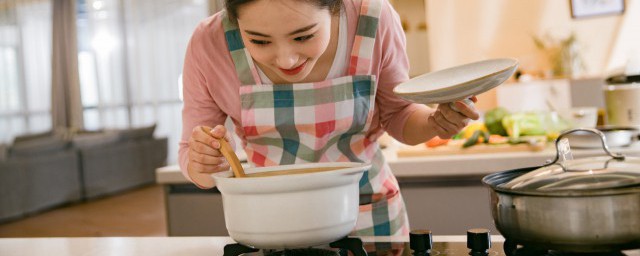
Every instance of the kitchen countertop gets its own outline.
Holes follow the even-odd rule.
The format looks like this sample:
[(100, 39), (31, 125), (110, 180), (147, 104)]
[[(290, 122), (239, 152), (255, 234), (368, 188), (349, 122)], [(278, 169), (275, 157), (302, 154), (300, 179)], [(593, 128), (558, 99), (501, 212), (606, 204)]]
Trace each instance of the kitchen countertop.
[[(143, 255), (166, 256), (186, 255), (193, 256), (209, 256), (222, 255), (224, 246), (234, 242), (230, 237), (101, 237), (67, 238), (0, 238), (0, 256), (39, 256), (44, 255), (67, 256), (139, 256)], [(407, 242), (409, 237), (362, 237), (363, 242)], [(433, 236), (434, 242), (466, 242), (466, 236)], [(492, 241), (497, 242), (505, 241), (501, 236), (491, 236)]]
[[(496, 172), (519, 168), (542, 165), (548, 160), (552, 160), (555, 156), (555, 149), (551, 143), (545, 150), (534, 152), (517, 152), (447, 155), (412, 157), (397, 157), (396, 151), (398, 146), (388, 147), (382, 151), (396, 177), (400, 180), (412, 180), (422, 178), (435, 179), (440, 178), (445, 179), (467, 177), (478, 177)], [(156, 179), (158, 184), (174, 184), (187, 183), (187, 181), (182, 175), (177, 165), (171, 165), (156, 169)], [(611, 151), (625, 154), (633, 156), (640, 156), (640, 142), (635, 142), (629, 147), (611, 148)], [(594, 149), (572, 149), (574, 158), (588, 157), (605, 154), (601, 148)]]
[[(180, 256), (184, 255), (195, 256), (223, 256), (225, 245), (235, 243), (230, 237), (94, 237), (72, 238), (59, 237), (55, 238), (0, 238), (0, 256), (39, 256), (44, 255), (67, 256), (144, 256), (148, 255), (159, 256)], [(467, 236), (457, 235), (455, 236), (433, 236), (433, 248), (435, 254), (457, 256), (468, 255), (469, 251), (466, 247)], [(388, 255), (388, 251), (377, 251), (379, 246), (383, 249), (391, 249), (387, 243), (400, 244), (403, 248), (407, 248), (408, 237), (360, 237), (366, 248), (376, 242), (375, 255)], [(502, 245), (504, 238), (498, 235), (492, 235), (490, 239), (492, 245), (489, 251), (490, 255), (504, 256)], [(635, 256), (640, 256), (640, 250), (623, 251), (624, 255)], [(402, 255), (411, 255), (406, 250)]]

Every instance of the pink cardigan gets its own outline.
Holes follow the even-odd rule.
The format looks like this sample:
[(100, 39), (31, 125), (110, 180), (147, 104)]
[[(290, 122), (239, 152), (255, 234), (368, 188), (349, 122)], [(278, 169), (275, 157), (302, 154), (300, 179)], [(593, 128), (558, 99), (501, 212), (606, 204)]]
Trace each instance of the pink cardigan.
[[(195, 126), (204, 125), (212, 127), (219, 124), (224, 124), (226, 118), (230, 117), (237, 128), (241, 126), (241, 119), (239, 90), (240, 82), (237, 76), (233, 62), (228, 49), (221, 22), (222, 13), (217, 13), (201, 22), (194, 31), (187, 50), (184, 64), (183, 77), (183, 94), (184, 100), (182, 134), (179, 152), (179, 163), (185, 177), (191, 180), (187, 174), (188, 154), (188, 141)], [(384, 2), (379, 22), (374, 52), (372, 73), (377, 76), (378, 84), (374, 115), (371, 127), (367, 134), (375, 138), (386, 131), (397, 140), (403, 141), (403, 128), (407, 119), (413, 111), (424, 106), (408, 102), (395, 96), (392, 91), (396, 85), (408, 79), (408, 72), (409, 66), (406, 54), (405, 36), (400, 24), (399, 16), (387, 1), (383, 0)], [(344, 0), (344, 5), (347, 17), (348, 37), (347, 53), (350, 53), (355, 35), (359, 9), (352, 0)], [(236, 134), (246, 143), (243, 130), (236, 128)], [(347, 61), (349, 56), (338, 56)]]

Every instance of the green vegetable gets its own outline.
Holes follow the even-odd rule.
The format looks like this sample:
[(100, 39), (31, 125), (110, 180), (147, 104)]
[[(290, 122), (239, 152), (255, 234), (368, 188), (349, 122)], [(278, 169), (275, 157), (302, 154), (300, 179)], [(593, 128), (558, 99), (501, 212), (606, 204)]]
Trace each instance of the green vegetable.
[(455, 135), (450, 139), (455, 140), (461, 139), (463, 138), (463, 134), (464, 128), (463, 130), (458, 133), (458, 134)]
[(474, 145), (477, 144), (478, 141), (481, 133), (483, 132), (479, 130), (476, 130), (472, 135), (470, 138), (468, 138), (462, 146), (464, 148), (466, 148)]
[(546, 133), (544, 115), (538, 113), (532, 112), (525, 112), (521, 113), (517, 113), (505, 116), (502, 120), (502, 125), (506, 130), (511, 141), (512, 140), (517, 140), (520, 136), (529, 135), (545, 135)]
[(502, 123), (504, 117), (510, 114), (509, 111), (501, 107), (493, 108), (484, 114), (485, 125), (490, 133), (491, 134), (497, 134), (503, 136), (507, 136), (508, 134)]
[(490, 134), (487, 132), (480, 130), (476, 130), (472, 135), (470, 138), (469, 137), (462, 146), (463, 148), (467, 148), (477, 144), (480, 138), (482, 137), (484, 141), (484, 143), (488, 143)]

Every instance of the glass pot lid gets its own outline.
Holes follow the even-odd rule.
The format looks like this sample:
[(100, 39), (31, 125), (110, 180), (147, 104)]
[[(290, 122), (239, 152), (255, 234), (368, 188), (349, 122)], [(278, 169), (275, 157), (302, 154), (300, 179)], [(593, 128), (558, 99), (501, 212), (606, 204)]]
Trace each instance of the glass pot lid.
[[(560, 135), (556, 141), (556, 147), (557, 151), (555, 160), (542, 167), (515, 178), (498, 186), (502, 188), (514, 190), (539, 191), (559, 191), (576, 190), (581, 191), (588, 190), (611, 189), (640, 185), (640, 158), (628, 157), (618, 154), (614, 154), (610, 152), (605, 142), (605, 135), (597, 129), (578, 128), (564, 132)], [(587, 131), (600, 136), (602, 141), (603, 148), (608, 156), (604, 156), (575, 159), (571, 159), (567, 139), (563, 136), (578, 131)]]

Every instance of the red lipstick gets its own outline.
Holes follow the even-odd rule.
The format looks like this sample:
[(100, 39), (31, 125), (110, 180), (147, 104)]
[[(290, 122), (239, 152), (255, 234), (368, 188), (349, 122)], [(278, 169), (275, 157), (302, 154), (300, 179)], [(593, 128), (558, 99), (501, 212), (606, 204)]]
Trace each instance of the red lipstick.
[(281, 71), (285, 74), (291, 76), (295, 75), (302, 71), (305, 66), (306, 66), (307, 60), (300, 65), (294, 68), (290, 69), (284, 69), (280, 68)]

